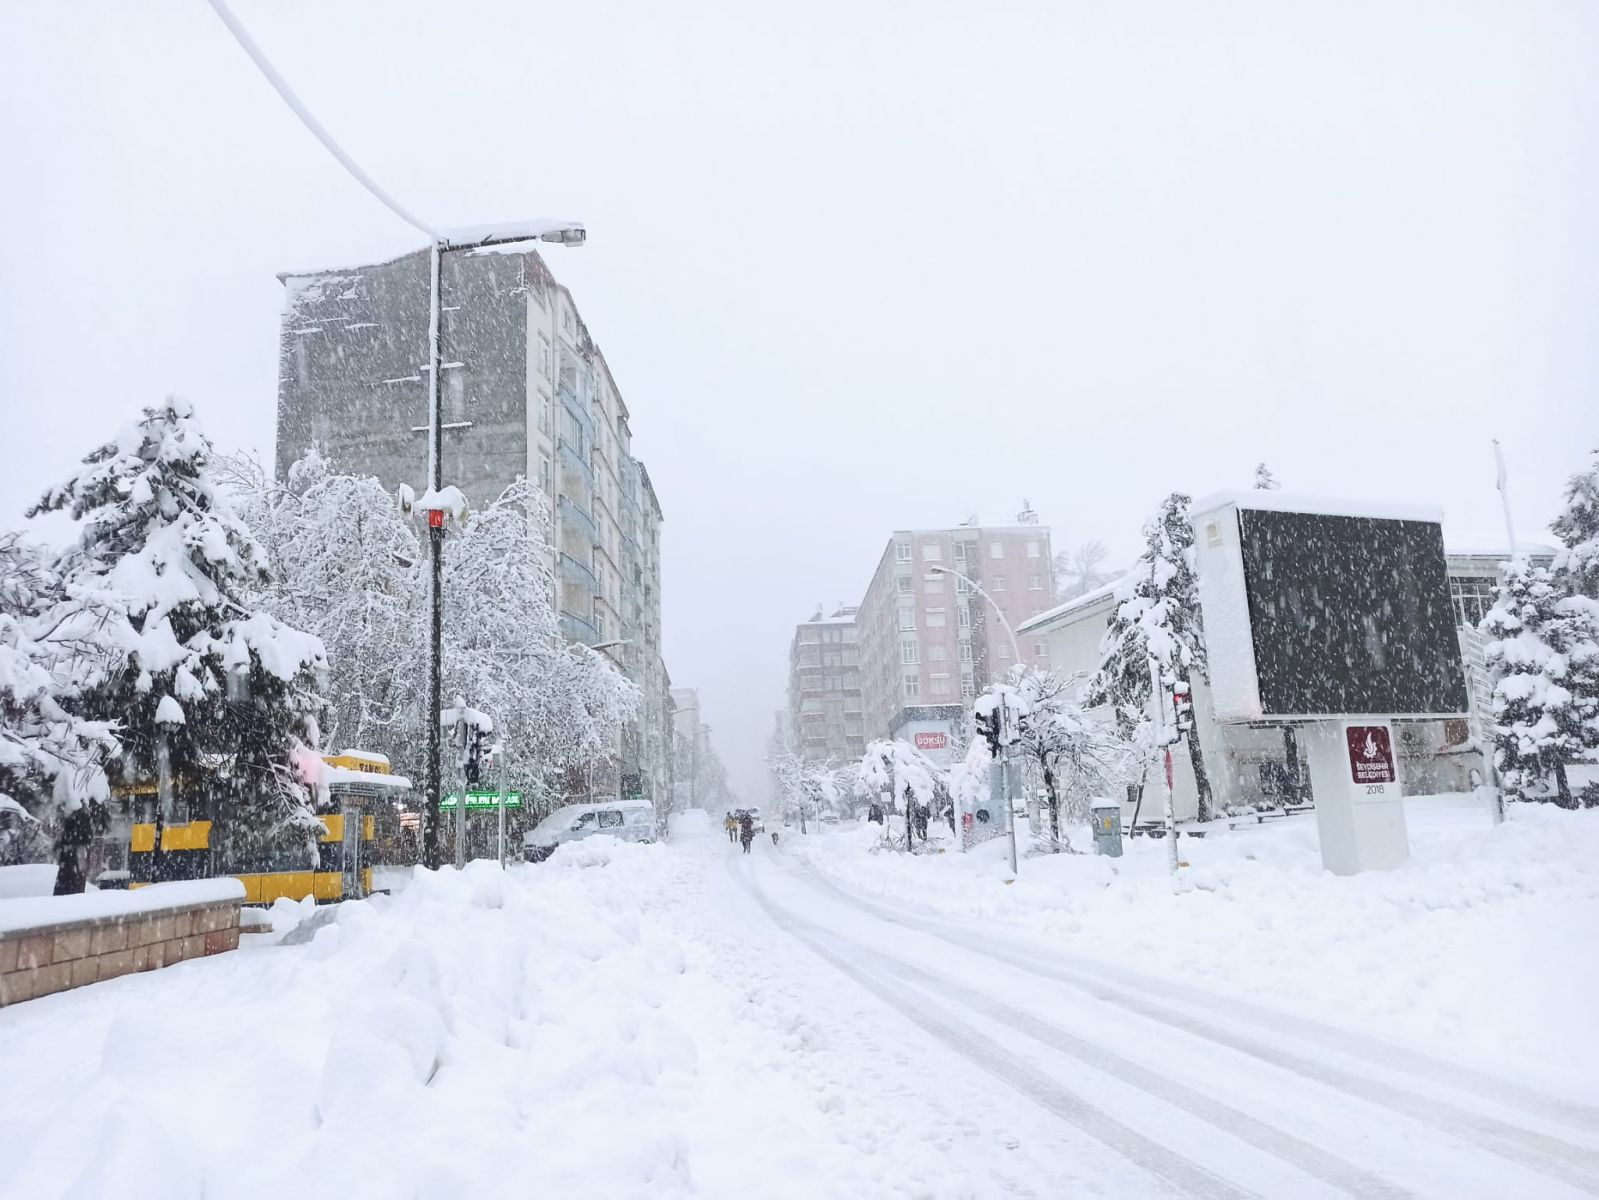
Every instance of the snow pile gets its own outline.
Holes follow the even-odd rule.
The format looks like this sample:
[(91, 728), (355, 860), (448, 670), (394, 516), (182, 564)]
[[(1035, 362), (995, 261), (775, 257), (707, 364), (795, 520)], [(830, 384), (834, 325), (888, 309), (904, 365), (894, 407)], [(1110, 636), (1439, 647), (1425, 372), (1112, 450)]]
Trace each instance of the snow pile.
[(303, 945), (273, 944), (282, 928), (307, 915), (301, 905), (273, 906), (274, 935), (247, 939), (243, 951), (30, 1002), (0, 1014), (0, 1192), (15, 1196), (264, 1197), (299, 1194), (311, 1180), (330, 1193), (390, 1196), (783, 1196), (863, 1194), (844, 1168), (872, 1166), (844, 1144), (816, 1096), (791, 1084), (792, 1032), (774, 1027), (716, 977), (681, 915), (697, 904), (701, 857), (693, 851), (591, 838), (539, 865), (417, 873), (402, 893), (315, 911), (325, 921)]
[(1434, 1045), (1445, 1056), (1473, 1055), (1484, 1065), (1590, 1077), (1599, 1072), (1599, 1040), (1592, 1036), (1591, 998), (1599, 989), (1599, 955), (1592, 931), (1599, 926), (1599, 812), (1563, 812), (1546, 805), (1516, 805), (1504, 826), (1491, 827), (1483, 806), (1470, 797), (1407, 797), (1413, 857), (1402, 869), (1342, 879), (1321, 870), (1313, 817), (1290, 818), (1181, 844), (1187, 867), (1174, 881), (1166, 872), (1164, 842), (1130, 838), (1121, 861), (1089, 855), (1036, 856), (1023, 860), (1017, 881), (1007, 887), (1002, 838), (966, 854), (920, 857), (874, 852), (875, 833), (849, 829), (791, 846), (824, 876), (849, 891), (919, 913), (978, 919), (999, 937), (1023, 934), (1057, 949), (1182, 981), (1205, 999), (1248, 998)]

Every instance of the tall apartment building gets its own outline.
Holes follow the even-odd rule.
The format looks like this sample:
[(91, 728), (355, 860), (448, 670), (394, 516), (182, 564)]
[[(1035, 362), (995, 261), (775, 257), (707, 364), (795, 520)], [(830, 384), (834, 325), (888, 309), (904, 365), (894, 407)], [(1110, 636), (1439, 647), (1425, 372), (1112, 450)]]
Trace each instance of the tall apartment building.
[(864, 753), (865, 743), (860, 651), (855, 607), (841, 606), (829, 617), (819, 607), (813, 618), (797, 625), (790, 649), (788, 731), (795, 750), (808, 762), (834, 762), (841, 765), (858, 761)]
[[(442, 314), (440, 334), (444, 480), (461, 488), (473, 506), (487, 505), (520, 475), (538, 483), (550, 501), (552, 571), (562, 633), (572, 642), (615, 643), (608, 651), (645, 695), (638, 721), (619, 746), (615, 784), (624, 795), (661, 796), (670, 771), (671, 713), (660, 646), (660, 506), (646, 469), (633, 455), (629, 410), (569, 291), (557, 283), (538, 252), (489, 250), (446, 254), (441, 274)], [(281, 277), (287, 291), (281, 338), (276, 456), (279, 475), (313, 443), (341, 469), (371, 474), (392, 490), (404, 482), (421, 490), (427, 470), (429, 254), (421, 250), (380, 264)]]
[[(954, 733), (964, 726), (967, 706), (977, 693), (1004, 677), (1017, 660), (1008, 635), (989, 604), (958, 575), (971, 579), (993, 599), (1012, 629), (1052, 606), (1053, 586), (1050, 532), (1028, 513), (1015, 525), (896, 531), (888, 542), (856, 616), (861, 655), (863, 712), (866, 736), (909, 740), (941, 762), (949, 757)], [(1021, 659), (1031, 666), (1048, 667), (1048, 648), (1042, 639), (1020, 639)]]

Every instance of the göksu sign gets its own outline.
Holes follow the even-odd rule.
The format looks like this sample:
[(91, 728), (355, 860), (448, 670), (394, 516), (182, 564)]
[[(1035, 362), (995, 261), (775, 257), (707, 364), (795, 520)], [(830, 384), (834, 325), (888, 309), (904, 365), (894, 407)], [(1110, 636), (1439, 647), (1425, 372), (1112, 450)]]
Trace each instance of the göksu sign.
[(914, 745), (919, 750), (942, 750), (947, 748), (948, 738), (946, 734), (941, 732), (919, 732), (914, 735)]

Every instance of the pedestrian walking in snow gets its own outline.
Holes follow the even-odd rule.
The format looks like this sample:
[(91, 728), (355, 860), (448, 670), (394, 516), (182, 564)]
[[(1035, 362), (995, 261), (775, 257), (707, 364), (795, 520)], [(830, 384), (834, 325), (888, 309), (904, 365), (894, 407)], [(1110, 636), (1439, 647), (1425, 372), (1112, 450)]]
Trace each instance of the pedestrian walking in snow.
[(730, 844), (735, 842), (738, 836), (739, 822), (734, 816), (730, 810), (725, 814), (724, 826), (727, 832)]
[(755, 831), (753, 818), (746, 812), (739, 822), (739, 835), (744, 853), (749, 854)]

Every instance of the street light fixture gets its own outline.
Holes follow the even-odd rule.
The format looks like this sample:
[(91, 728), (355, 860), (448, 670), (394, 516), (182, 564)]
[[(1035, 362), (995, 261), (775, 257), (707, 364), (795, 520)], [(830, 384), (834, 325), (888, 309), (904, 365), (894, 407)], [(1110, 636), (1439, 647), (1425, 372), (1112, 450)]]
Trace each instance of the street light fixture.
[(986, 600), (993, 609), (1009, 639), (1015, 659), (1019, 663), (1024, 661), (1021, 653), (1015, 632), (1001, 608), (991, 595), (976, 582), (966, 575), (951, 568), (938, 564), (929, 564), (928, 573), (952, 575), (961, 580)]

